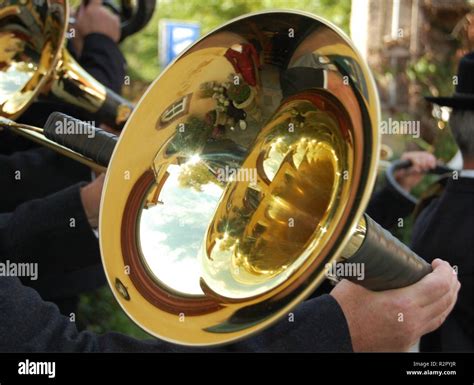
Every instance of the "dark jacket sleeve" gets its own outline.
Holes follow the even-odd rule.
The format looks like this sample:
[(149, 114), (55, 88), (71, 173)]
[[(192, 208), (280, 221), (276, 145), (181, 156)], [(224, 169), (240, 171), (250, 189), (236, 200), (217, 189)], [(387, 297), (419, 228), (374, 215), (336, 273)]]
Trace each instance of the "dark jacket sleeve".
[(299, 305), (293, 312), (292, 322), (285, 318), (267, 330), (250, 339), (230, 346), (229, 348), (234, 351), (284, 352), (352, 352), (352, 345), (347, 322), (341, 308), (337, 302), (331, 295), (326, 294), (308, 300)]
[(388, 186), (384, 186), (373, 194), (373, 195), (366, 210), (367, 214), (384, 228), (389, 229), (397, 225), (397, 221), (401, 218), (409, 216), (415, 208), (415, 205), (410, 201), (392, 189)]
[(256, 336), (235, 344), (217, 348), (190, 348), (175, 345), (158, 340), (141, 341), (116, 333), (109, 333), (98, 335), (88, 331), (78, 332), (73, 322), (61, 315), (54, 304), (43, 301), (33, 289), (23, 286), (17, 278), (0, 278), (0, 350), (4, 352), (202, 352), (242, 352), (339, 351), (351, 351), (351, 343), (347, 324), (343, 314), (336, 301), (328, 295), (306, 301), (294, 311), (294, 322), (282, 321)]
[(63, 273), (76, 270), (89, 265), (98, 263), (100, 259), (98, 241), (89, 224), (83, 209), (80, 194), (81, 184), (77, 184), (41, 199), (33, 200), (20, 205), (13, 212), (0, 214), (0, 257), (2, 261), (7, 259), (13, 262), (29, 262), (38, 263), (39, 276), (54, 273)]
[(83, 181), (89, 181), (91, 177), (90, 169), (71, 159), (65, 157), (53, 151), (46, 148), (35, 148), (29, 150), (16, 152), (10, 155), (0, 155), (0, 183), (1, 189), (0, 212), (8, 212), (12, 211), (20, 204), (29, 200), (41, 198), (74, 184)]
[(126, 61), (117, 44), (110, 38), (104, 34), (93, 33), (85, 37), (84, 44), (81, 57), (79, 58), (79, 62), (83, 68), (93, 76), (97, 80), (120, 95), (124, 81)]
[(0, 154), (7, 155), (11, 154), (17, 151), (21, 151), (29, 149), (38, 146), (34, 142), (14, 133), (8, 129), (0, 129)]

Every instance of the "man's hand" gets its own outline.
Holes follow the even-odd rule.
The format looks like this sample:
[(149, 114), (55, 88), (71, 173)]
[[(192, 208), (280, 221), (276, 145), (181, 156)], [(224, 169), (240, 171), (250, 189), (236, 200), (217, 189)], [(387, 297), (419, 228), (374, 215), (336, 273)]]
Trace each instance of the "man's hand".
[(359, 285), (343, 280), (331, 291), (331, 295), (335, 298), (341, 307), (348, 323), (354, 351), (358, 352), (369, 351), (406, 351), (422, 336), (439, 328), (455, 305), (460, 284), (454, 271), (448, 263), (437, 258), (432, 264), (433, 271), (418, 282), (405, 288), (376, 292), (370, 291)]
[(105, 178), (105, 174), (102, 174), (93, 181), (87, 185), (81, 188), (80, 193), (84, 211), (91, 227), (95, 229), (98, 225), (100, 202), (104, 180)]
[(436, 167), (436, 158), (430, 153), (423, 151), (410, 151), (402, 154), (401, 159), (411, 161), (412, 166), (408, 168), (399, 170), (395, 174), (395, 178), (402, 188), (409, 191), (419, 183), (427, 171), (428, 171)]
[(89, 34), (96, 33), (102, 34), (107, 36), (117, 43), (120, 39), (121, 31), (119, 17), (111, 12), (108, 8), (102, 5), (102, 0), (91, 0), (87, 6), (82, 5), (75, 14), (76, 21), (74, 25), (75, 32), (76, 34), (73, 40), (73, 44), (77, 54), (81, 56), (84, 38)]

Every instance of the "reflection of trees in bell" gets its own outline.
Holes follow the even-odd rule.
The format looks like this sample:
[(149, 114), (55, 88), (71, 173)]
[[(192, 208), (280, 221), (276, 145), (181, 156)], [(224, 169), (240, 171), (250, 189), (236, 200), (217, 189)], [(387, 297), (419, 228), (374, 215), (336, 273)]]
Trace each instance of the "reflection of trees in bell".
[(233, 207), (229, 215), (222, 218), (217, 225), (217, 229), (219, 233), (224, 234), (224, 237), (219, 244), (221, 250), (228, 249), (233, 246), (237, 244), (237, 240), (241, 237), (250, 218), (252, 213), (253, 212), (244, 207)]
[(204, 120), (195, 116), (190, 116), (184, 124), (178, 124), (176, 130), (176, 134), (167, 146), (166, 153), (169, 156), (177, 153), (186, 154), (189, 156), (199, 151), (205, 144), (212, 131), (212, 127)]
[(278, 113), (278, 115), (272, 120), (280, 120), (284, 119), (282, 122), (272, 127), (271, 132), (267, 135), (270, 140), (281, 138), (280, 142), (283, 141), (289, 143), (294, 140), (294, 135), (296, 134), (300, 136), (301, 131), (304, 130), (307, 124), (307, 116), (310, 112), (315, 111), (314, 105), (309, 102), (303, 101), (298, 103), (298, 105), (294, 104), (290, 107), (286, 108)]
[(232, 168), (239, 168), (247, 155), (248, 149), (236, 143), (230, 139), (221, 139), (208, 142), (206, 144), (202, 151), (201, 158), (213, 169), (229, 167)]
[(183, 188), (192, 188), (197, 191), (202, 192), (202, 186), (215, 181), (215, 177), (208, 168), (206, 164), (202, 162), (199, 162), (195, 164), (187, 164), (182, 166), (179, 173), (178, 178), (179, 186)]
[(293, 106), (280, 112), (280, 119), (287, 117), (282, 122), (272, 127), (267, 136), (267, 140), (274, 143), (272, 149), (284, 156), (290, 151), (290, 145), (295, 144), (296, 140), (315, 138), (315, 134), (320, 137), (321, 132), (328, 132), (327, 127), (334, 127), (338, 122), (330, 115), (327, 112), (318, 110), (312, 103), (304, 101), (299, 103), (297, 106)]
[(243, 235), (252, 215), (257, 207), (261, 199), (259, 191), (252, 189), (247, 189), (245, 193), (244, 204), (243, 206), (236, 206), (232, 207), (230, 212), (217, 223), (217, 231), (224, 236), (219, 245), (221, 250), (228, 249), (233, 246), (238, 246), (240, 252), (245, 254), (251, 247), (251, 246), (255, 241), (255, 239), (243, 238)]
[(199, 154), (199, 162), (192, 164), (184, 164), (181, 168), (180, 174), (178, 178), (181, 188), (191, 187), (198, 191), (202, 191), (202, 186), (208, 183), (214, 183), (223, 189), (228, 181), (222, 180), (218, 180), (216, 176), (218, 169), (228, 167), (234, 169), (239, 168), (243, 161), (246, 153), (245, 148), (228, 139), (218, 140), (206, 143)]

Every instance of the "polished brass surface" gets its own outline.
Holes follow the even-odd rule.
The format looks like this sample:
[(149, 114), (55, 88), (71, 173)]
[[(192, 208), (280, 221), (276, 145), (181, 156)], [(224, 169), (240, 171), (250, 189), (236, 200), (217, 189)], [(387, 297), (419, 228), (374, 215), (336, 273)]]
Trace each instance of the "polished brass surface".
[(213, 31), (185, 51), (147, 90), (126, 124), (111, 160), (104, 187), (100, 218), (100, 240), (103, 261), (108, 280), (117, 300), (129, 316), (146, 331), (162, 339), (186, 345), (216, 345), (240, 339), (259, 331), (286, 315), (324, 280), (326, 264), (346, 256), (363, 240), (363, 225), (360, 221), (374, 184), (379, 153), (379, 104), (374, 82), (368, 68), (348, 38), (337, 28), (317, 16), (295, 11), (269, 11), (240, 17)]
[(367, 226), (365, 216), (361, 216), (361, 217), (357, 225), (353, 230), (349, 239), (341, 253), (341, 258), (344, 260), (348, 259), (354, 255), (355, 255), (362, 245), (365, 239), (367, 231)]
[(34, 100), (60, 101), (73, 105), (87, 112), (101, 114), (99, 120), (104, 119), (111, 127), (121, 128), (131, 112), (132, 104), (108, 90), (84, 70), (72, 57), (65, 48), (66, 31), (69, 11), (67, 2), (63, 0), (47, 0), (43, 1), (25, 0), (4, 0), (1, 5), (0, 14), (0, 115), (12, 119), (18, 118)]

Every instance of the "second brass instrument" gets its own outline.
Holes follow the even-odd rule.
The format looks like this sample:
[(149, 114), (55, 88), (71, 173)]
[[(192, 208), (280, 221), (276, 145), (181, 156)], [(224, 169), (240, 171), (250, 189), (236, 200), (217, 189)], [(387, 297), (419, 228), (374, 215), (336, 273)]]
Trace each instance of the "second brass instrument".
[(14, 120), (20, 116), (32, 102), (44, 100), (67, 104), (94, 115), (98, 122), (104, 123), (113, 128), (122, 129), (132, 110), (132, 104), (101, 84), (84, 70), (74, 59), (65, 47), (66, 36), (75, 32), (68, 29), (69, 7), (67, 2), (60, 0), (51, 0), (39, 1), (5, 0), (0, 10), (0, 116)]

